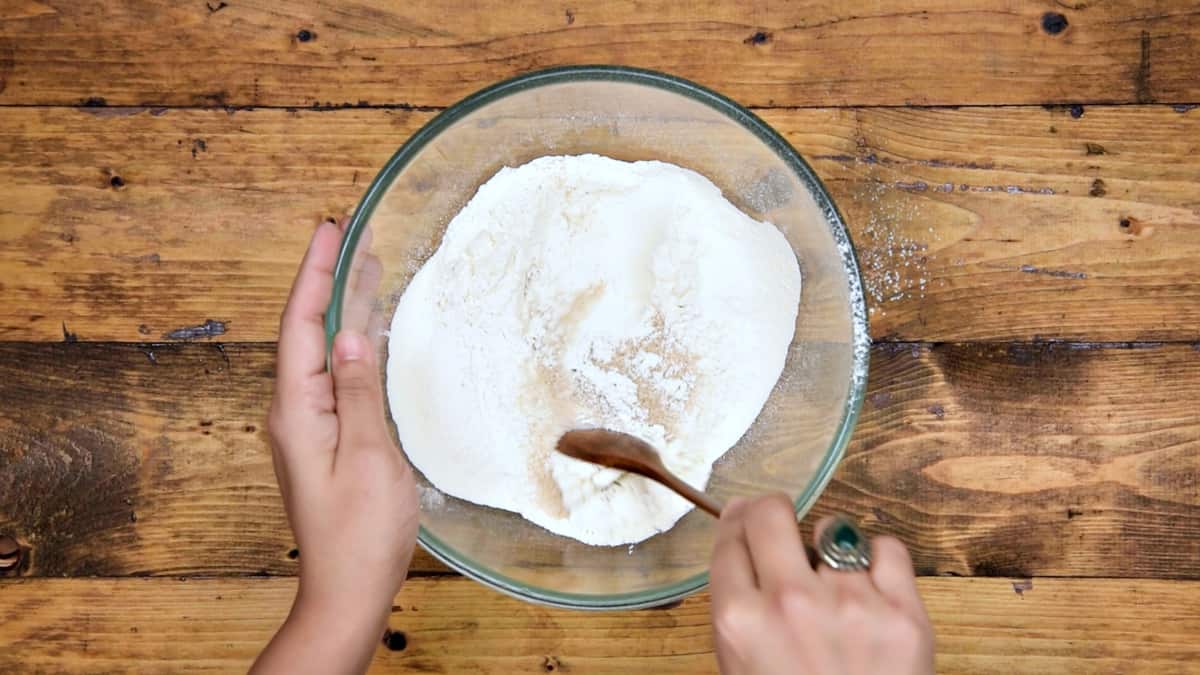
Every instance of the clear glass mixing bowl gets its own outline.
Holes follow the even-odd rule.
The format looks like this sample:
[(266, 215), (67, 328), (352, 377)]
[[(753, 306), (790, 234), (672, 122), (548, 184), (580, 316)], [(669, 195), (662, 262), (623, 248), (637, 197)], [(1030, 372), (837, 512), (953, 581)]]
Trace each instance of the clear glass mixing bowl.
[[(326, 319), (329, 338), (343, 325), (367, 330), (379, 349), (382, 378), (387, 350), (385, 329), (407, 283), (439, 244), (446, 225), (482, 184), (504, 166), (517, 166), (543, 155), (596, 153), (623, 160), (663, 160), (700, 172), (722, 189), (725, 197), (751, 216), (777, 224), (795, 250), (804, 278), (795, 335), (782, 375), (761, 415), (739, 443), (718, 461), (707, 489), (721, 499), (780, 490), (794, 497), (797, 513), (803, 515), (821, 492), (842, 455), (860, 408), (866, 380), (869, 340), (858, 267), (842, 218), (816, 174), (784, 139), (753, 114), (728, 99), (692, 83), (659, 73), (618, 67), (565, 67), (525, 75), (482, 90), (441, 113), (405, 142), (370, 185), (347, 228), (335, 273), (335, 286)], [(682, 598), (705, 587), (715, 520), (696, 509), (672, 529), (631, 547), (595, 547), (549, 533), (513, 513), (477, 505), (442, 494), (418, 474), (422, 500), (420, 543), (432, 554), (458, 571), (498, 590), (526, 600), (570, 608), (612, 609), (654, 606)], [(754, 326), (731, 326), (730, 330), (753, 330)]]

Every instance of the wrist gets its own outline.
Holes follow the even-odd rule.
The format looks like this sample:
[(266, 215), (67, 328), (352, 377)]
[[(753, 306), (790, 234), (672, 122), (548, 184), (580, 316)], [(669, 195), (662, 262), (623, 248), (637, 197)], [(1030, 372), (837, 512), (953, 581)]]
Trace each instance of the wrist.
[(334, 634), (382, 633), (385, 628), (392, 598), (368, 598), (354, 597), (348, 594), (331, 594), (305, 589), (302, 581), (287, 621), (317, 630)]
[(285, 630), (296, 635), (300, 642), (317, 648), (313, 654), (320, 654), (319, 660), (330, 666), (329, 672), (342, 672), (342, 666), (358, 663), (360, 667), (351, 667), (344, 672), (362, 672), (370, 661), (386, 628), (391, 605), (391, 598), (384, 604), (377, 602), (361, 602), (348, 597), (334, 598), (305, 592), (302, 585), (285, 624)]
[(398, 588), (387, 587), (385, 580), (370, 578), (364, 575), (353, 577), (337, 576), (332, 570), (309, 566), (301, 563), (299, 584), (293, 609), (315, 619), (319, 617), (325, 621), (335, 621), (340, 617), (346, 620), (355, 619), (354, 623), (361, 625), (368, 618), (377, 619), (385, 623)]
[(363, 605), (356, 608), (330, 603), (302, 590), (297, 595), (287, 619), (251, 669), (256, 675), (280, 673), (311, 672), (356, 674), (366, 671), (385, 628), (390, 604), (380, 609)]

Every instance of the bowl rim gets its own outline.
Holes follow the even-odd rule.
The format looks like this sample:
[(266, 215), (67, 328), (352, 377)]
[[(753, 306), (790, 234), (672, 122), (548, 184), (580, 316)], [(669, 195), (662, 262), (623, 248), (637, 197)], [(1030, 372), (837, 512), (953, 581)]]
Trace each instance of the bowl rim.
[[(857, 259), (844, 219), (821, 180), (789, 142), (756, 115), (731, 99), (683, 78), (651, 70), (615, 65), (583, 65), (556, 67), (523, 74), (486, 87), (452, 105), (427, 122), (396, 151), (368, 187), (348, 223), (334, 267), (334, 286), (325, 317), (327, 360), (342, 319), (343, 299), (351, 264), (362, 231), (395, 178), (430, 141), (461, 118), (487, 104), (523, 91), (565, 82), (618, 82), (644, 85), (687, 97), (720, 113), (743, 127), (774, 151), (808, 189), (824, 215), (841, 256), (849, 288), (853, 353), (848, 395), (836, 433), (813, 479), (793, 503), (798, 517), (806, 513), (825, 488), (844, 453), (857, 420), (865, 393), (870, 347), (866, 306)], [(622, 610), (648, 608), (676, 602), (708, 586), (708, 570), (678, 582), (643, 591), (615, 594), (584, 594), (566, 593), (533, 586), (476, 565), (421, 525), (417, 540), (433, 556), (451, 568), (487, 586), (518, 599), (560, 608), (602, 610)]]

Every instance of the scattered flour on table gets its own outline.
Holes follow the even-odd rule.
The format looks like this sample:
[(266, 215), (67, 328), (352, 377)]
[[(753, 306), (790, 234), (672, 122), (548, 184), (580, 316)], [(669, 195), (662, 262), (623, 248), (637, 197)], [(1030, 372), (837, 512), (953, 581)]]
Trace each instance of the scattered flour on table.
[(594, 155), (542, 157), (517, 168), (504, 168), (486, 182), (449, 224), (439, 248), (414, 277), (399, 302), (391, 324), (387, 381), (390, 406), (407, 456), (439, 490), (471, 502), (514, 511), (550, 531), (596, 545), (630, 544), (670, 528), (692, 505), (645, 478), (563, 457), (552, 449), (560, 434), (572, 428), (603, 427), (639, 436), (659, 449), (667, 466), (693, 485), (706, 485), (713, 462), (735, 444), (756, 418), (780, 375), (794, 331), (801, 288), (799, 265), (786, 239), (773, 225), (753, 220), (724, 199), (719, 189), (701, 174), (655, 160), (629, 163)]

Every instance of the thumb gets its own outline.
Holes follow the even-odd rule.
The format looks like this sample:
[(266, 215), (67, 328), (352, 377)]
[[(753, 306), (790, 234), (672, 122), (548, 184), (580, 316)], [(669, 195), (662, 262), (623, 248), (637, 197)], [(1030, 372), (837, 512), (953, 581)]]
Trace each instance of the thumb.
[(388, 438), (384, 413), (381, 382), (373, 349), (364, 335), (353, 331), (343, 330), (336, 335), (333, 347), (332, 370), (339, 434), (338, 453), (387, 444)]

